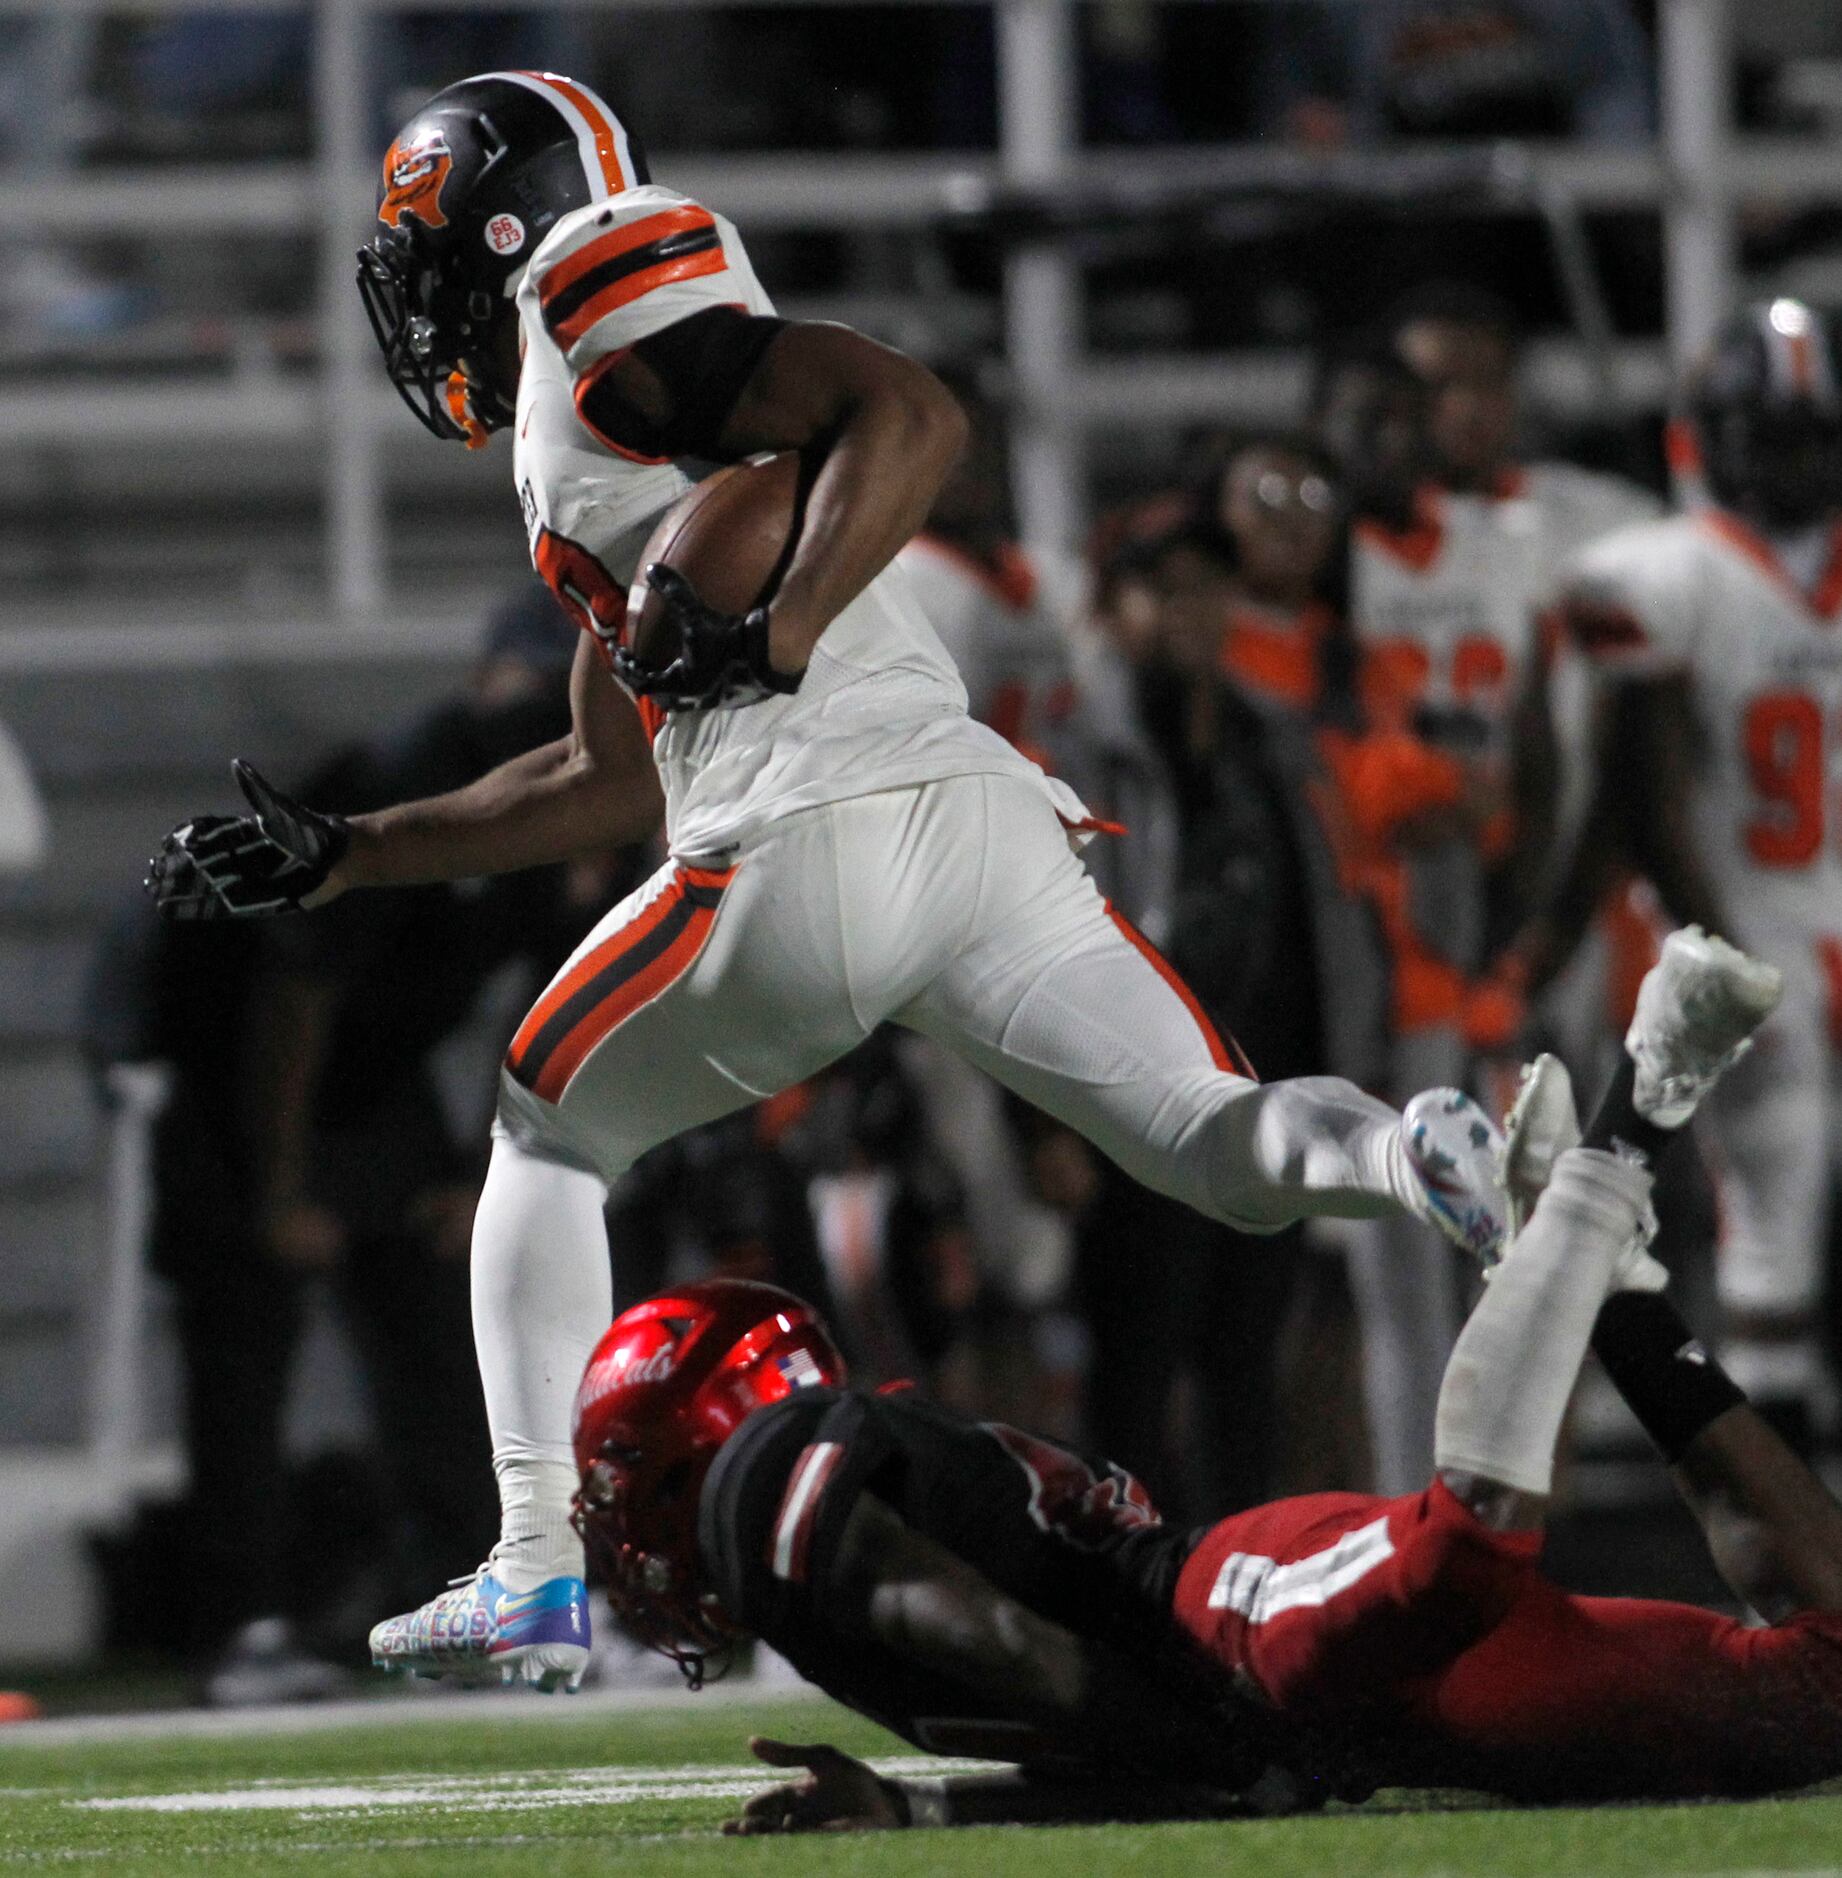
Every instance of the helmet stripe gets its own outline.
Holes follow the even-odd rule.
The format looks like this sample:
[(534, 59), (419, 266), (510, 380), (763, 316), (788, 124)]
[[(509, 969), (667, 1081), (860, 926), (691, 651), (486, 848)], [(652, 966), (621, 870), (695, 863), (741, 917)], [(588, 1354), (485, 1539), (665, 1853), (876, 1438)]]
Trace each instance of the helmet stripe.
[(637, 180), (626, 133), (617, 116), (590, 89), (560, 74), (531, 71), (508, 71), (492, 75), (518, 84), (543, 96), (557, 109), (574, 132), (592, 199), (601, 200), (634, 186)]

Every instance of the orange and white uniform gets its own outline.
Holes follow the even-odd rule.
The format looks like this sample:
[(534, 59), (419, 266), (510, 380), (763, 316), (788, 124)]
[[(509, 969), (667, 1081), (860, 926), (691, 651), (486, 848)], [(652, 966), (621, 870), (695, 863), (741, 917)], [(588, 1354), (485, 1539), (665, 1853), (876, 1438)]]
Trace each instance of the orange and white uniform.
[[(1696, 729), (1690, 814), (1695, 849), (1733, 929), (1727, 936), (1785, 972), (1786, 996), (1754, 1049), (1705, 1104), (1721, 1201), (1720, 1290), (1736, 1310), (1794, 1313), (1815, 1308), (1820, 1296), (1830, 1171), (1842, 1116), (1836, 1085), (1842, 1026), (1842, 561), (1842, 524), (1776, 547), (1726, 511), (1705, 509), (1613, 535), (1581, 556), (1570, 584), (1569, 617), (1575, 635), (1602, 670), (1628, 679), (1683, 674), (1691, 681)], [(1782, 1394), (1773, 1376), (1750, 1376), (1742, 1384)]]
[[(966, 690), (900, 566), (887, 569), (825, 629), (798, 693), (738, 708), (659, 713), (645, 708), (666, 793), (670, 862), (598, 925), (528, 1015), (509, 1053), (498, 1115), (502, 1147), (611, 1180), (655, 1143), (809, 1077), (891, 1019), (931, 1036), (1082, 1132), (1141, 1179), (1239, 1225), (1272, 1228), (1309, 1210), (1380, 1212), (1420, 1197), (1395, 1148), (1393, 1112), (1350, 1087), (1259, 1086), (1150, 944), (1104, 901), (1068, 843), (1088, 817), (1074, 794), (967, 712)], [(711, 306), (771, 311), (731, 224), (681, 195), (647, 184), (562, 217), (536, 250), (516, 298), (526, 347), (517, 407), (515, 469), (535, 563), (584, 628), (608, 644), (622, 629), (625, 590), (654, 522), (690, 484), (696, 465), (636, 461), (591, 426), (586, 393), (609, 361), (665, 327)]]
[(1014, 543), (1005, 543), (987, 560), (941, 536), (924, 532), (903, 549), (896, 560), (966, 687), (969, 713), (1048, 769), (1066, 773), (1065, 750), (1079, 703), (1071, 644), (1062, 622), (1073, 611), (1074, 595), (1056, 593), (1031, 556)]
[[(515, 471), (534, 563), (583, 624), (609, 640), (620, 631), (641, 551), (658, 518), (693, 484), (685, 466), (636, 460), (593, 432), (580, 407), (599, 370), (654, 333), (709, 307), (732, 306), (757, 315), (773, 312), (730, 222), (668, 190), (649, 184), (562, 218), (533, 257), (517, 299), (526, 348), (517, 408)], [(964, 774), (1037, 775), (1002, 738), (967, 716), (965, 688), (902, 574), (884, 572), (827, 627), (799, 692), (742, 709), (655, 715), (654, 751), (666, 792), (668, 840), (675, 855), (703, 858), (736, 849), (778, 816), (852, 796)], [(1055, 803), (1078, 822), (1083, 813), (1059, 792)]]
[[(1562, 464), (1512, 469), (1490, 493), (1462, 494), (1428, 486), (1418, 493), (1412, 525), (1401, 531), (1358, 522), (1352, 542), (1351, 617), (1361, 650), (1361, 692), (1369, 735), (1333, 740), (1329, 752), (1349, 817), (1352, 877), (1374, 906), (1392, 956), (1396, 1037), (1393, 1093), (1467, 1078), (1469, 1034), (1501, 1033), (1504, 1001), (1474, 977), (1484, 962), (1484, 862), (1503, 852), (1514, 833), (1504, 815), (1485, 829), (1481, 851), (1457, 840), (1409, 852), (1394, 839), (1399, 824), (1425, 811), (1456, 806), (1467, 793), (1469, 764), (1508, 770), (1514, 707), (1534, 662), (1554, 651), (1547, 621), (1566, 560), (1585, 538), (1647, 509), (1643, 492)], [(1364, 1335), (1366, 1387), (1381, 1491), (1408, 1492), (1431, 1471), (1430, 1429), (1441, 1375), (1460, 1320), (1453, 1269), (1444, 1247), (1406, 1222), (1383, 1222), (1364, 1235), (1368, 1243), (1350, 1269)], [(1588, 711), (1576, 673), (1557, 677), (1549, 698), (1565, 743), (1584, 751)], [(1584, 1002), (1597, 1014), (1592, 985)]]

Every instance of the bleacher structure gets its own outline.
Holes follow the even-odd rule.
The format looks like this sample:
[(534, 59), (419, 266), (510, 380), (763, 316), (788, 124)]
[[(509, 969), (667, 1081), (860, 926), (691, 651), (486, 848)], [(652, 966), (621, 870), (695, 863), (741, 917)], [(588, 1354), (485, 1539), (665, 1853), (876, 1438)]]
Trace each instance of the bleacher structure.
[[(0, 1563), (15, 1594), (0, 1621), (0, 1661), (78, 1652), (90, 1621), (78, 1531), (116, 1514), (140, 1483), (171, 1474), (171, 1376), (148, 1352), (142, 1289), (134, 1279), (135, 1090), (112, 1116), (100, 1108), (75, 1042), (78, 990), (99, 918), (138, 881), (150, 844), (184, 813), (224, 803), (226, 757), (245, 751), (280, 769), (411, 710), (459, 673), (486, 600), (525, 576), (503, 449), (478, 458), (433, 443), (410, 424), (383, 379), (352, 283), (352, 252), (367, 231), (377, 168), (366, 124), (366, 26), (398, 0), (187, 0), (188, 11), (310, 7), (313, 157), (301, 162), (4, 173), (9, 241), (108, 239), (181, 244), (230, 234), (305, 242), (316, 257), (312, 317), (277, 330), (235, 328), (202, 355), (109, 357), (107, 344), (0, 369), (0, 567), (17, 575), (0, 594), (0, 709), (35, 765), (52, 813), (53, 857), (40, 875), (0, 884)], [(1476, 146), (1311, 154), (1243, 146), (1093, 151), (1079, 146), (1075, 0), (963, 0), (995, 9), (1000, 137), (992, 153), (675, 156), (660, 172), (745, 230), (920, 234), (954, 218), (1003, 212), (1036, 234), (1009, 244), (988, 329), (1008, 355), (1020, 514), (1031, 541), (1067, 547), (1085, 531), (1092, 439), (1122, 429), (1294, 416), (1306, 366), (1293, 354), (1096, 356), (1086, 348), (1081, 266), (1053, 231), (1083, 209), (1130, 214), (1178, 199), (1462, 187), (1502, 213), (1538, 213), (1548, 226), (1581, 336), (1535, 351), (1534, 396), (1558, 410), (1660, 404), (1669, 371), (1663, 344), (1613, 343), (1580, 255), (1579, 216), (1606, 208), (1656, 208), (1665, 227), (1669, 354), (1679, 358), (1705, 336), (1731, 297), (1736, 206), (1834, 200), (1842, 178), (1832, 143), (1735, 138), (1726, 114), (1728, 0), (1661, 0), (1662, 135), (1656, 150)], [(946, 307), (863, 300), (786, 307), (855, 320), (921, 348)], [(29, 16), (167, 13), (151, 0), (0, 0), (0, 26)], [(715, 4), (717, 0), (620, 0), (624, 6)]]

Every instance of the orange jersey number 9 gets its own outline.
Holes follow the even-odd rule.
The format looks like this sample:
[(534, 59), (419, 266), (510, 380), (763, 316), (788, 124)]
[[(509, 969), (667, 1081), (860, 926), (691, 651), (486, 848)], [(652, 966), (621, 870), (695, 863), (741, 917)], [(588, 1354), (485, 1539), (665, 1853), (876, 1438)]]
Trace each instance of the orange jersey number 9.
[(1805, 693), (1785, 691), (1761, 694), (1747, 705), (1742, 722), (1743, 752), (1758, 809), (1743, 829), (1747, 851), (1760, 865), (1787, 868), (1806, 866), (1820, 851), (1824, 841), (1826, 762), (1823, 713), (1817, 702)]

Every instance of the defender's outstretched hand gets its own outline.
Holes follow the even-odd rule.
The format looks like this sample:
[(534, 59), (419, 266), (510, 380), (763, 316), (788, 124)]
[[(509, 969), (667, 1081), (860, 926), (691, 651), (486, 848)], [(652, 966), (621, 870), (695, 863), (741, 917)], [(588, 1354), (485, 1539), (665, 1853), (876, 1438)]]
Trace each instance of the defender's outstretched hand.
[(757, 1758), (773, 1768), (806, 1768), (805, 1777), (755, 1795), (745, 1805), (741, 1815), (724, 1823), (723, 1832), (737, 1836), (814, 1831), (893, 1830), (907, 1825), (906, 1809), (898, 1790), (867, 1765), (826, 1744), (793, 1745), (765, 1737), (752, 1737), (748, 1745)]
[(275, 789), (247, 761), (235, 759), (232, 773), (254, 814), (238, 817), (211, 815), (195, 817), (170, 833), (150, 863), (144, 885), (165, 917), (180, 920), (256, 917), (298, 911), (314, 901), (349, 845), (350, 832), (344, 818), (311, 810)]

